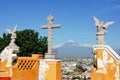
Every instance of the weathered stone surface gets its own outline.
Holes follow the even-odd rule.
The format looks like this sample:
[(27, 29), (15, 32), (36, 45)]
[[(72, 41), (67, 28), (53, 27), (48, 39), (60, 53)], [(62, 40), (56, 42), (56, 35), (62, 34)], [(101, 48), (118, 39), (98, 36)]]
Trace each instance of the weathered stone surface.
[[(46, 58), (52, 58), (56, 55), (53, 56), (52, 51), (53, 53), (52, 48), (52, 29), (55, 28), (60, 28), (60, 24), (53, 24), (52, 22), (54, 19), (55, 18), (51, 15), (49, 15), (47, 19), (48, 21), (48, 25), (44, 25), (40, 28), (44, 29), (48, 29), (48, 51), (46, 55)], [(48, 56), (48, 54), (49, 54), (49, 55)]]
[(99, 21), (95, 16), (94, 18), (95, 24), (97, 28), (96, 38), (98, 42), (98, 44), (105, 44), (104, 38), (105, 34), (109, 33), (105, 30), (108, 26), (109, 26), (114, 23), (113, 21), (104, 23), (103, 21)]
[(45, 55), (45, 59), (56, 59), (58, 57), (54, 54), (56, 53), (50, 53), (52, 54), (47, 54)]

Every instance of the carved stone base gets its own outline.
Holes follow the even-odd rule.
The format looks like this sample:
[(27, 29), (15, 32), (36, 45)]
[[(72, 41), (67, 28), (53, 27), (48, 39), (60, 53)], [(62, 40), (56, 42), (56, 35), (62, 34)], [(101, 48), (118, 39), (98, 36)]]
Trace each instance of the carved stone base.
[(53, 53), (50, 54), (46, 53), (45, 58), (46, 59), (56, 59), (56, 55)]

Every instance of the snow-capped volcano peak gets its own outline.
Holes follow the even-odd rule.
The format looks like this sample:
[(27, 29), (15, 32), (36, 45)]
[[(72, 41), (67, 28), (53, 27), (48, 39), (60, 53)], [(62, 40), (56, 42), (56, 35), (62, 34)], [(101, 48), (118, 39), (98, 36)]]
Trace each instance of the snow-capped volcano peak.
[(68, 40), (70, 41), (66, 41), (68, 42), (64, 44), (63, 47), (78, 47), (79, 45), (79, 44), (72, 40)]
[(69, 43), (74, 43), (76, 41), (70, 40), (66, 41)]

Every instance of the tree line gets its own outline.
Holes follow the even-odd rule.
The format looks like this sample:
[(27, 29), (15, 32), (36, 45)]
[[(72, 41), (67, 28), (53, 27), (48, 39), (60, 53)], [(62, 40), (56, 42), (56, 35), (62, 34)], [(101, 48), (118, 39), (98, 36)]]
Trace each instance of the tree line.
[[(47, 51), (47, 45), (48, 45), (47, 41), (47, 37), (43, 36), (39, 36), (39, 33), (33, 30), (27, 29), (26, 30), (18, 31), (16, 32), (17, 36), (15, 43), (17, 45), (20, 47), (19, 52), (17, 55), (20, 56), (31, 56), (33, 54), (43, 54), (44, 55)], [(11, 35), (10, 34), (4, 33), (3, 34), (0, 38), (0, 52), (2, 52), (2, 51), (5, 47), (9, 45), (11, 38), (10, 39)]]

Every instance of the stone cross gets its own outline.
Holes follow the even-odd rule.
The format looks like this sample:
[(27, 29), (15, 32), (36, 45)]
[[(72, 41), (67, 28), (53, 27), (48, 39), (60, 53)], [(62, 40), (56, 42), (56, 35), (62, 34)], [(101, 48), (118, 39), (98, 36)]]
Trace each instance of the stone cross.
[(104, 35), (108, 33), (105, 29), (109, 26), (114, 23), (113, 21), (104, 23), (103, 21), (99, 21), (95, 16), (94, 18), (95, 24), (97, 28), (97, 33), (96, 33), (98, 44), (105, 44), (104, 37)]
[(52, 29), (55, 28), (60, 28), (60, 24), (53, 24), (52, 22), (54, 19), (55, 18), (51, 15), (49, 15), (47, 19), (48, 21), (48, 25), (44, 25), (43, 24), (42, 29), (48, 29), (48, 54), (52, 54)]

